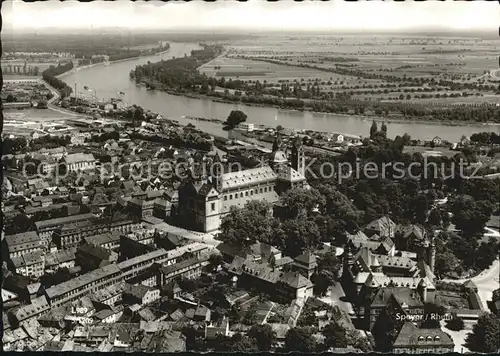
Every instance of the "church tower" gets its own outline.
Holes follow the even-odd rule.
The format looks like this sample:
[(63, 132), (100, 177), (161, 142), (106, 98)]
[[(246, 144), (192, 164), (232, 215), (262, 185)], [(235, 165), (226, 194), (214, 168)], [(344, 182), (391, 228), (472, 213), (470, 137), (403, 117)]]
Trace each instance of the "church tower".
[(430, 250), (428, 256), (429, 254), (429, 263), (428, 263), (431, 270), (434, 274), (435, 265), (436, 253), (435, 237), (435, 233), (434, 232), (431, 236), (430, 241), (430, 247), (429, 245)]
[(344, 276), (348, 276), (352, 278), (352, 269), (354, 265), (354, 257), (352, 253), (351, 243), (350, 245), (349, 241), (346, 245), (345, 243), (344, 251), (342, 256), (343, 260), (343, 270), (342, 275)]
[(282, 136), (278, 133), (277, 132), (275, 139), (273, 143), (272, 151), (275, 152), (281, 150), (283, 143), (281, 137)]
[(293, 142), (292, 144), (291, 153), (291, 162), (292, 168), (298, 172), (302, 175), (305, 176), (305, 158), (303, 145), (302, 140), (298, 137), (296, 137)]
[(288, 164), (288, 160), (286, 154), (282, 149), (283, 147), (283, 143), (280, 134), (278, 133), (275, 138), (273, 145), (273, 151), (271, 154), (269, 163), (272, 169), (278, 174), (284, 170)]

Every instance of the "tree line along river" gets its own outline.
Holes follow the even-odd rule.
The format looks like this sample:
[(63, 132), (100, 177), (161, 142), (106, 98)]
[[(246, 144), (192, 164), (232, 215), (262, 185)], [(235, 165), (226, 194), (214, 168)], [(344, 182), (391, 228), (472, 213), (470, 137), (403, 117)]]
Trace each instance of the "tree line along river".
[[(129, 77), (130, 71), (138, 65), (165, 60), (190, 54), (191, 50), (200, 48), (198, 44), (192, 43), (179, 43), (171, 42), (169, 51), (164, 53), (111, 63), (107, 65), (102, 64), (63, 74), (60, 78), (72, 88), (76, 88), (78, 93), (84, 92), (84, 86), (90, 88), (96, 97), (103, 100), (118, 96), (118, 92), (125, 92), (123, 99), (130, 105), (134, 104), (160, 114), (164, 117), (176, 120), (183, 124), (192, 123), (198, 128), (210, 134), (227, 137), (227, 133), (222, 130), (222, 126), (218, 123), (190, 120), (184, 117), (199, 117), (225, 119), (231, 110), (238, 109), (246, 113), (248, 117), (247, 121), (253, 123), (274, 126), (280, 125), (288, 128), (335, 132), (368, 137), (372, 118), (351, 115), (329, 114), (283, 110), (271, 107), (248, 106), (241, 104), (237, 105), (217, 102), (206, 99), (198, 99), (172, 95), (163, 92), (148, 90), (144, 87), (136, 85)], [(424, 139), (431, 139), (436, 136), (449, 141), (458, 141), (462, 135), (469, 136), (474, 133), (484, 131), (500, 133), (500, 125), (480, 125), (454, 126), (436, 123), (416, 122), (388, 122), (388, 136), (393, 137), (407, 133), (413, 138)]]

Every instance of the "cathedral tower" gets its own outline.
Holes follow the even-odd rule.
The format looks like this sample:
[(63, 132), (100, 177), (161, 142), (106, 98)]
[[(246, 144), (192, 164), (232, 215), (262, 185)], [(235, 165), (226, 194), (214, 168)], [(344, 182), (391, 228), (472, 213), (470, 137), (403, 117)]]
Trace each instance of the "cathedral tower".
[(305, 158), (303, 146), (302, 141), (299, 137), (296, 137), (293, 142), (292, 144), (291, 153), (291, 160), (292, 168), (298, 172), (302, 175), (305, 176)]
[(428, 254), (429, 256), (429, 261), (428, 263), (431, 270), (434, 274), (435, 265), (436, 253), (435, 237), (435, 233), (433, 233), (430, 240), (430, 244), (429, 248), (430, 250)]
[(283, 143), (282, 138), (281, 140), (281, 135), (278, 133), (277, 133), (274, 141), (273, 144), (272, 150), (273, 152), (281, 150)]

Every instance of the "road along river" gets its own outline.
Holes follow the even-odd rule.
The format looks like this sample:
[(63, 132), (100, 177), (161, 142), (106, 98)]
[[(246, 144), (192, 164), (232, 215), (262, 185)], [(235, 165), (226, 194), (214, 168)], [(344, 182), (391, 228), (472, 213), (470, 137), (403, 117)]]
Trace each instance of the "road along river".
[[(302, 112), (265, 107), (259, 107), (219, 103), (206, 99), (195, 99), (172, 95), (157, 91), (149, 91), (144, 87), (136, 85), (129, 77), (129, 73), (137, 65), (178, 57), (189, 55), (191, 50), (200, 47), (195, 43), (171, 43), (170, 50), (165, 53), (116, 62), (106, 65), (98, 65), (64, 74), (59, 77), (74, 89), (77, 84), (77, 93), (84, 93), (84, 86), (88, 86), (99, 99), (108, 99), (112, 97), (118, 97), (118, 92), (125, 92), (124, 100), (129, 104), (134, 104), (185, 124), (190, 122), (200, 129), (214, 135), (227, 136), (221, 125), (216, 123), (187, 120), (184, 116), (225, 119), (231, 110), (237, 108), (247, 114), (249, 122), (274, 126), (281, 125), (289, 128), (336, 132), (355, 135), (367, 136), (371, 125), (371, 119), (347, 115), (313, 113), (309, 112)], [(496, 132), (500, 133), (500, 125), (451, 126), (442, 124), (416, 123), (408, 122), (393, 122), (388, 124), (388, 134), (392, 137), (406, 133), (410, 134), (413, 138), (430, 139), (436, 136), (452, 141), (458, 141), (462, 135), (469, 136), (473, 133), (484, 131)]]

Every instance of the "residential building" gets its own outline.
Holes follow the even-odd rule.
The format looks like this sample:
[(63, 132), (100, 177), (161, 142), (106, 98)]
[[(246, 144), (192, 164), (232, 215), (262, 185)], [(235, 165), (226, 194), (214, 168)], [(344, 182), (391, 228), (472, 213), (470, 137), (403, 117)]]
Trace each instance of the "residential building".
[(367, 236), (373, 239), (373, 236), (376, 235), (381, 239), (388, 238), (386, 237), (393, 239), (397, 228), (397, 225), (388, 217), (385, 216), (376, 220), (375, 220), (368, 224), (365, 228), (365, 232)]
[(154, 241), (155, 245), (161, 248), (168, 250), (175, 249), (190, 243), (189, 240), (181, 236), (171, 233), (165, 233), (158, 230), (155, 234)]
[(193, 316), (193, 320), (195, 321), (204, 322), (210, 322), (211, 316), (211, 310), (205, 306), (201, 305), (198, 305)]
[(87, 273), (52, 287), (45, 290), (45, 293), (51, 305), (56, 307), (79, 299), (96, 291), (117, 283), (123, 280), (122, 272), (115, 263)]
[(90, 295), (91, 300), (98, 303), (109, 306), (114, 306), (122, 301), (122, 296), (123, 292), (126, 288), (126, 282), (120, 282), (118, 283), (96, 291)]
[(189, 258), (170, 265), (164, 266), (159, 269), (157, 278), (158, 278), (157, 284), (160, 286), (164, 286), (174, 279), (179, 278), (195, 279), (200, 277), (202, 268), (205, 264), (206, 266), (207, 259), (200, 259), (197, 257), (192, 257), (194, 258)]
[(71, 268), (75, 267), (76, 256), (74, 252), (67, 250), (54, 251), (56, 252), (47, 253), (45, 256), (45, 272), (54, 272), (61, 268)]
[(119, 255), (120, 253), (120, 261), (126, 259), (135, 257), (146, 254), (154, 251), (158, 249), (153, 245), (144, 244), (134, 239), (134, 235), (130, 235), (124, 236), (123, 234), (120, 238)]
[(212, 323), (205, 325), (205, 339), (215, 339), (220, 336), (223, 336), (228, 337), (229, 335), (229, 320), (227, 317), (223, 317), (222, 321), (219, 323), (214, 325)]
[(14, 266), (16, 273), (29, 277), (33, 277), (37, 278), (42, 276), (45, 272), (45, 262), (44, 255), (42, 251), (38, 251), (25, 254), (21, 256), (12, 258), (12, 263)]
[(40, 297), (33, 299), (30, 304), (19, 307), (10, 312), (13, 318), (12, 319), (13, 323), (11, 323), (11, 326), (18, 326), (22, 323), (28, 322), (48, 312), (51, 308), (45, 296), (40, 296)]
[(86, 221), (79, 221), (66, 224), (58, 229), (53, 236), (53, 240), (60, 249), (65, 249), (76, 248), (86, 236), (89, 236), (110, 231), (109, 230), (109, 224), (105, 221), (94, 218)]
[(238, 128), (240, 128), (245, 131), (250, 132), (254, 131), (255, 127), (255, 124), (251, 123), (243, 122), (238, 125)]
[(318, 267), (315, 255), (308, 250), (295, 258), (293, 264), (294, 269), (303, 274), (306, 278), (310, 279), (312, 275), (316, 272)]
[(74, 154), (68, 154), (63, 157), (61, 161), (67, 168), (67, 170), (71, 172), (76, 171), (92, 170), (96, 168), (96, 160), (92, 154), (76, 153)]
[(86, 243), (90, 244), (104, 248), (108, 250), (117, 250), (120, 246), (120, 239), (121, 233), (118, 231), (114, 231), (112, 232), (106, 232), (101, 234), (95, 235), (87, 236), (83, 239), (87, 242)]
[(290, 301), (298, 298), (302, 298), (306, 299), (313, 295), (313, 285), (310, 280), (306, 278), (297, 272), (292, 272), (284, 273), (267, 265), (246, 260), (238, 256), (236, 256), (232, 263), (228, 267), (228, 272), (237, 277), (237, 283), (246, 287), (250, 286), (257, 291), (262, 290), (272, 294), (278, 300)]
[(53, 233), (65, 225), (73, 223), (80, 221), (85, 221), (94, 219), (96, 215), (89, 213), (82, 214), (67, 216), (68, 217), (57, 218), (35, 222), (36, 229), (41, 239), (43, 244), (48, 246), (48, 244), (52, 239)]
[(30, 231), (28, 232), (20, 233), (12, 235), (6, 235), (3, 241), (6, 245), (6, 250), (7, 254), (3, 254), (10, 257), (10, 258), (19, 257), (25, 254), (30, 253), (41, 251), (44, 249), (41, 239), (36, 231)]
[(115, 252), (105, 249), (101, 247), (90, 244), (81, 244), (77, 249), (75, 254), (76, 258), (76, 263), (81, 266), (83, 272), (88, 272), (108, 265), (117, 262), (118, 256)]
[[(387, 287), (374, 290), (366, 290), (363, 296), (365, 298), (364, 303), (364, 316), (365, 324), (370, 332), (374, 330), (380, 334), (392, 328), (397, 328), (397, 324), (404, 321), (401, 316), (407, 316), (416, 317), (415, 321), (422, 321), (424, 314), (424, 300), (421, 294), (407, 287)], [(385, 318), (379, 317), (386, 312)]]
[(53, 157), (58, 160), (62, 158), (66, 153), (67, 151), (65, 147), (56, 147), (54, 148), (42, 148), (34, 153), (41, 155), (43, 155)]
[(138, 304), (141, 305), (146, 305), (160, 299), (160, 290), (156, 288), (153, 288), (142, 285), (135, 285), (127, 284), (123, 292), (123, 303), (130, 305)]
[(346, 295), (356, 304), (362, 302), (358, 299), (362, 297), (364, 290), (374, 291), (379, 288), (398, 287), (406, 287), (414, 291), (417, 291), (426, 302), (432, 302), (436, 295), (436, 288), (434, 284), (435, 277), (430, 268), (424, 261), (416, 262), (407, 257), (397, 256), (381, 255), (373, 253), (366, 247), (361, 248), (356, 255), (352, 255), (352, 247), (348, 244), (343, 254), (343, 264), (341, 282)]

